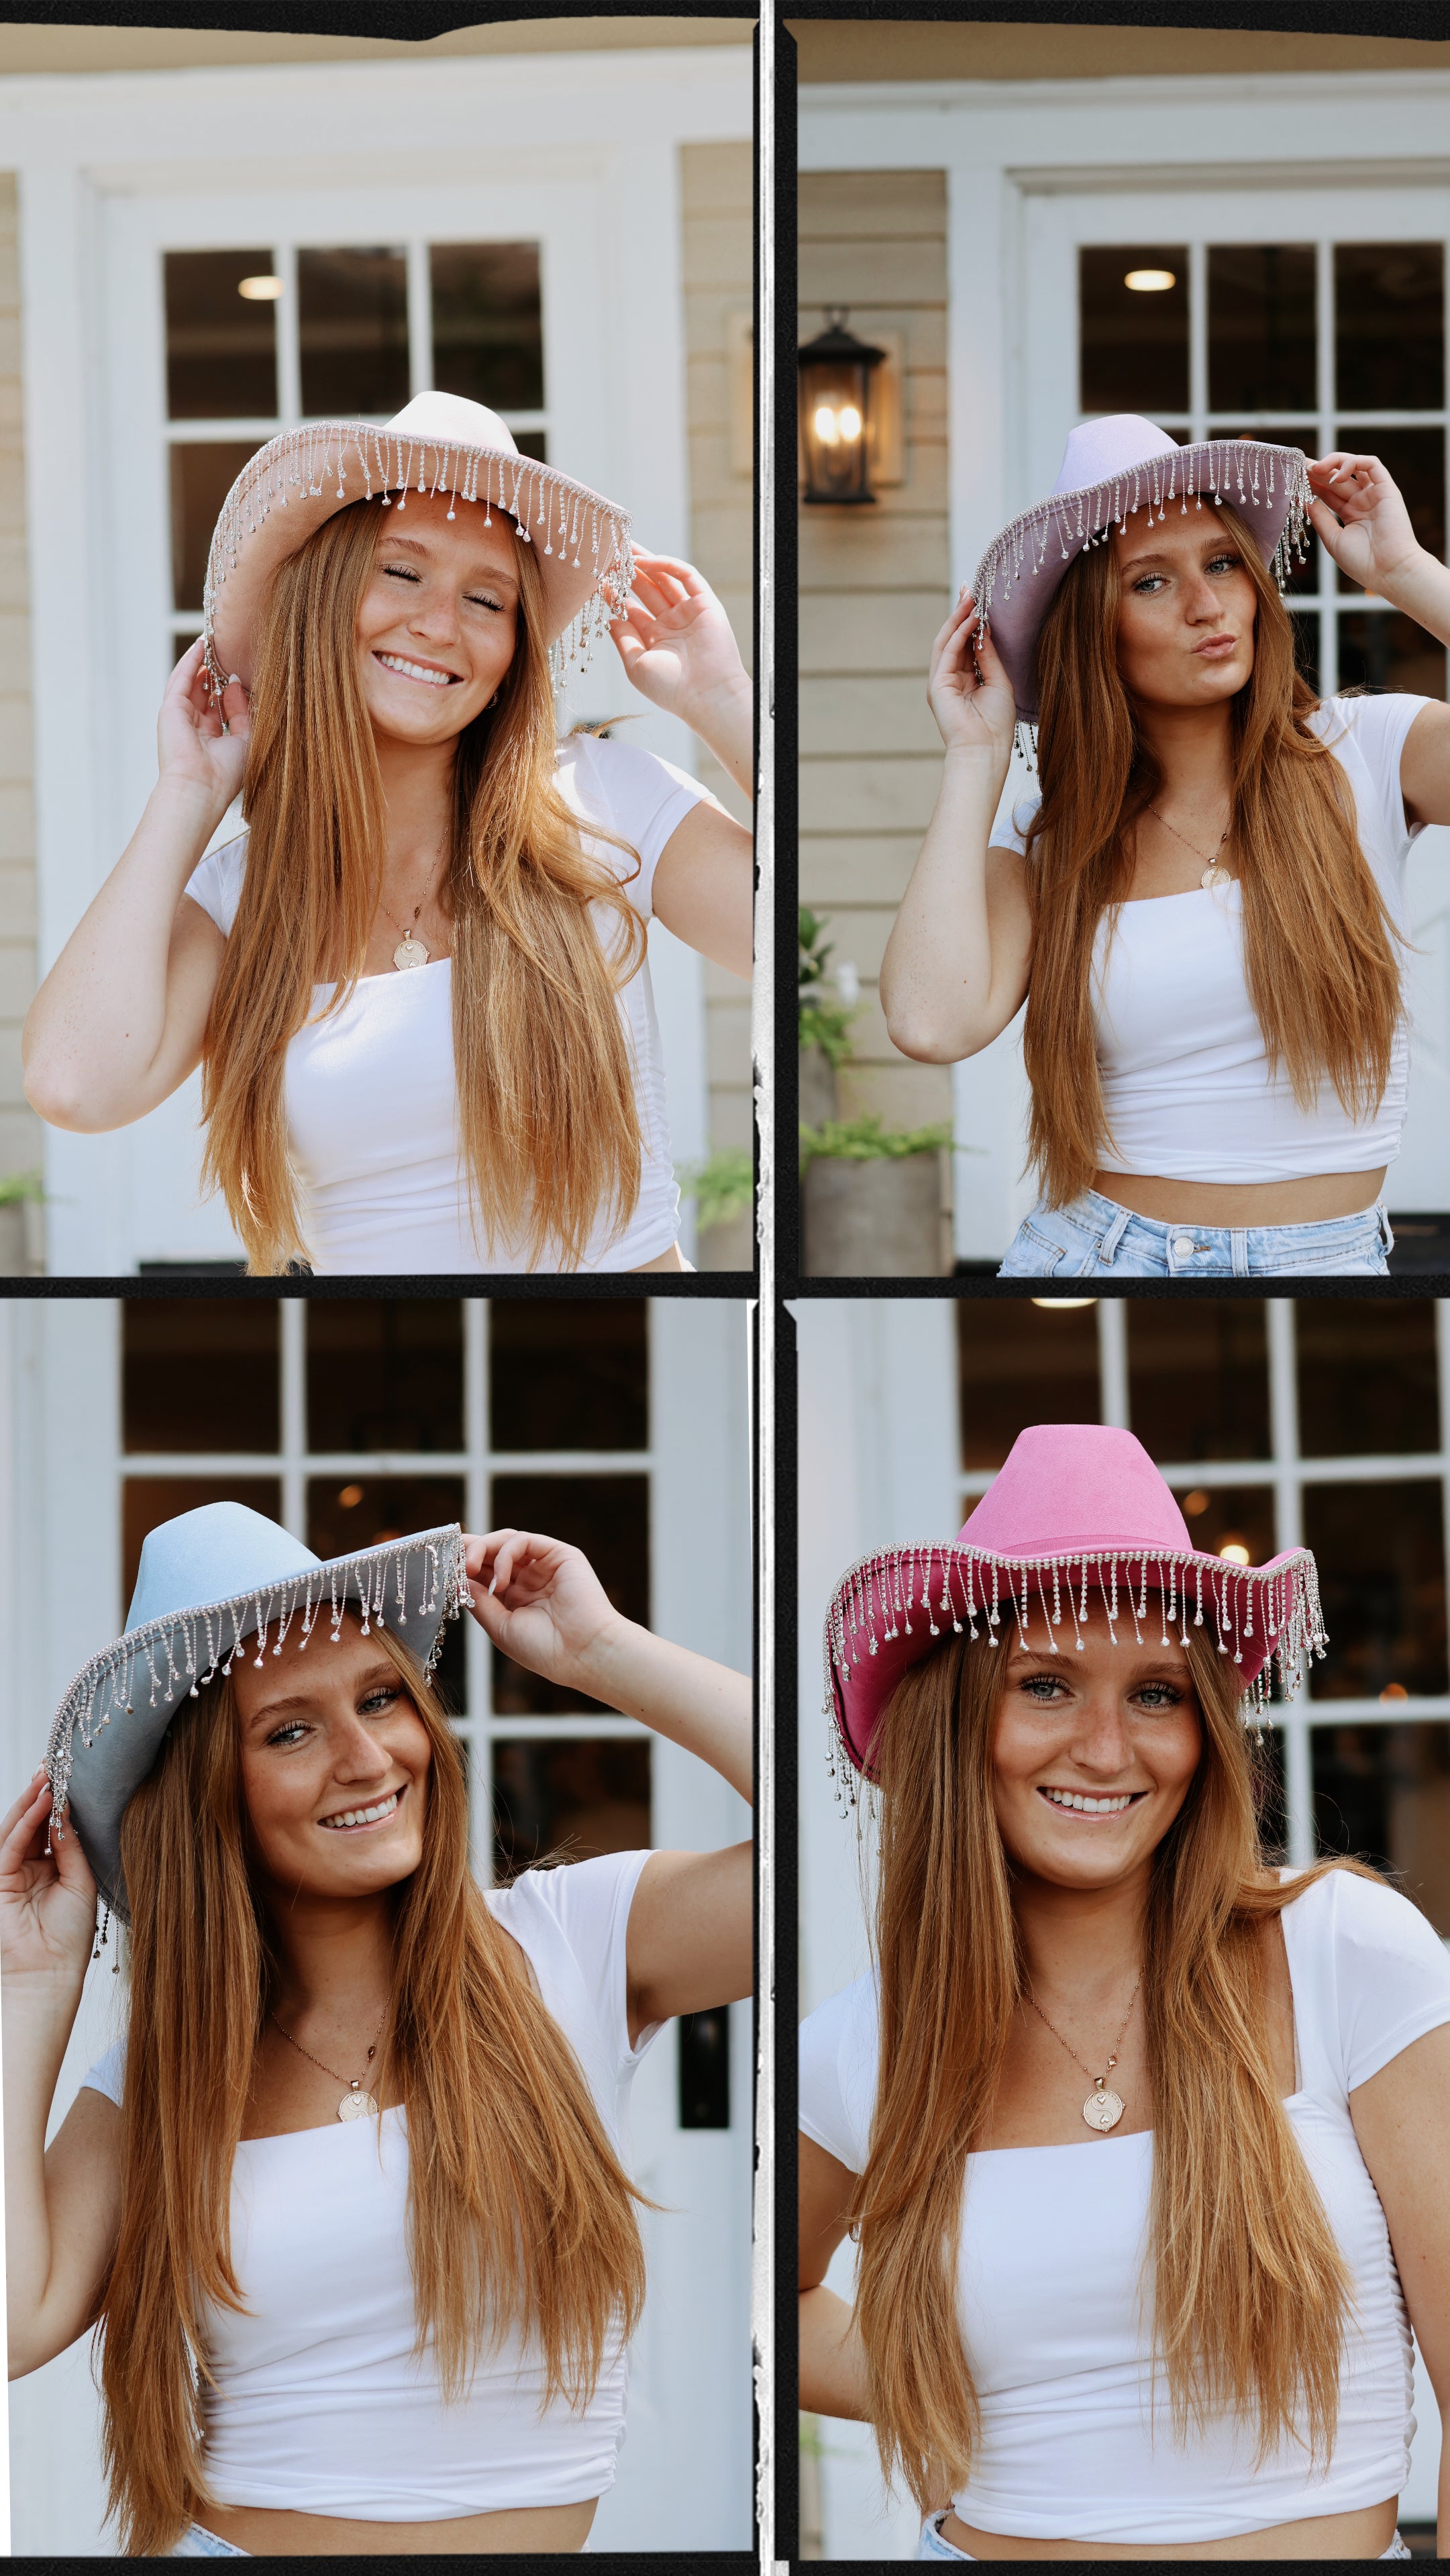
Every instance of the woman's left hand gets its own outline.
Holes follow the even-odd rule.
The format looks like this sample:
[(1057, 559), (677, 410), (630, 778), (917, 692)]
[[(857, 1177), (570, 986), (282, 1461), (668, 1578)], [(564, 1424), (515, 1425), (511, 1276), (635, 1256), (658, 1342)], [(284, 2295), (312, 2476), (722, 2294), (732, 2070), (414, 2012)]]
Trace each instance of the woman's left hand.
[(1314, 528), (1338, 567), (1352, 580), (1371, 593), (1388, 596), (1396, 577), (1411, 569), (1421, 554), (1404, 500), (1384, 465), (1374, 456), (1337, 451), (1307, 467), (1311, 488), (1310, 515)]
[(547, 1680), (589, 1691), (589, 1665), (627, 1623), (613, 1606), (581, 1550), (543, 1535), (506, 1528), (481, 1537), (465, 1536), (465, 1568), (470, 1583), (469, 1610), (501, 1652)]
[(631, 685), (663, 712), (675, 715), (708, 740), (721, 714), (749, 698), (750, 686), (726, 612), (701, 575), (689, 563), (636, 548), (634, 581), (624, 614), (610, 625), (610, 634)]

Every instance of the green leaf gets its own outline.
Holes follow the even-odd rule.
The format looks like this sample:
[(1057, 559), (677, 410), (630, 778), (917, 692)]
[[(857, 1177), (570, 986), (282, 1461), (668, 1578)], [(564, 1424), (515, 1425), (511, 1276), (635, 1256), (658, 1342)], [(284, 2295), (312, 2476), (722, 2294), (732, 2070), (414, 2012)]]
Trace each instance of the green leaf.
[(941, 1150), (952, 1144), (952, 1129), (949, 1122), (924, 1126), (913, 1130), (888, 1130), (879, 1115), (873, 1114), (846, 1121), (829, 1121), (814, 1129), (802, 1123), (800, 1130), (800, 1166), (803, 1174), (813, 1160), (823, 1157), (866, 1161), (892, 1159)]

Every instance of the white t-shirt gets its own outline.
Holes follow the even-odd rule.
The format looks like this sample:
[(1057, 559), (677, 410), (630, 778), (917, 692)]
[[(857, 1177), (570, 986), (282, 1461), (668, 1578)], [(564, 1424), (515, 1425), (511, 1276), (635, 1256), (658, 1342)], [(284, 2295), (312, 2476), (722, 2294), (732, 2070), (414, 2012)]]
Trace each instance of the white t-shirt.
[[(312, 1267), (318, 1274), (518, 1273), (528, 1268), (522, 1246), (475, 1241), (459, 1148), (452, 1024), (451, 959), (362, 978), (341, 1012), (321, 1017), (335, 986), (315, 987), (315, 1016), (288, 1044), (284, 1092), (291, 1148), (305, 1188), (304, 1225)], [(648, 921), (655, 867), (674, 830), (707, 791), (671, 764), (630, 743), (571, 734), (558, 746), (556, 783), (579, 823), (585, 849), (622, 880), (632, 908)], [(640, 1194), (626, 1231), (611, 1241), (604, 1219), (595, 1226), (583, 1269), (628, 1271), (670, 1249), (678, 1234), (678, 1198), (670, 1152), (660, 1040), (647, 959), (618, 995), (633, 1062), (643, 1150)], [(248, 843), (245, 833), (204, 858), (185, 890), (228, 936), (240, 899)], [(617, 936), (617, 918), (603, 905), (593, 913), (603, 941)], [(592, 837), (599, 826), (619, 836), (626, 850)]]
[[(414, 2283), (406, 2240), (408, 2145), (405, 2113), (398, 2107), (369, 2118), (239, 2144), (231, 2189), (231, 2245), (246, 2313), (216, 2307), (207, 2314), (207, 2358), (216, 2380), (207, 2398), (205, 2460), (208, 2481), (219, 2503), (396, 2522), (442, 2520), (490, 2510), (590, 2501), (611, 2486), (624, 2429), (629, 2356), (621, 2346), (606, 2361), (589, 2404), (577, 2412), (558, 2399), (541, 2410), (543, 2362), (515, 2331), (479, 2360), (467, 2394), (445, 2405), (430, 2345), (416, 2358)], [(627, 2028), (626, 1923), (648, 1852), (634, 1851), (525, 1874), (487, 1901), (528, 1957), (543, 2000), (577, 2057), (607, 2136), (628, 2171), (630, 2082), (659, 2026), (644, 2030), (631, 2048)], [(120, 2102), (126, 2055), (122, 2040), (84, 2078), (87, 2085)]]
[[(1155, 2437), (1150, 2334), (1140, 2303), (1154, 2154), (1151, 2132), (968, 2156), (958, 2275), (960, 2326), (982, 2409), (980, 2449), (954, 2509), (969, 2526), (999, 2534), (1117, 2544), (1175, 2543), (1235, 2536), (1318, 2515), (1359, 2510), (1402, 2492), (1413, 2431), (1411, 2337), (1383, 2210), (1357, 2144), (1347, 2097), (1418, 2038), (1450, 2021), (1450, 1958), (1423, 1914), (1389, 1887), (1337, 1871), (1312, 1885), (1282, 1916), (1293, 1995), (1298, 2085), (1284, 2107), (1353, 2279), (1357, 2307), (1345, 2343), (1336, 2447), (1327, 2474), (1307, 2476), (1304, 2450), (1283, 2444), (1256, 2468), (1254, 2433), (1224, 2414), (1179, 2446), (1171, 2438), (1161, 2384)], [(878, 2023), (875, 1980), (868, 1976), (828, 2001), (801, 2025), (800, 2128), (851, 2171), (864, 2171), (877, 2077)]]
[[(1407, 1039), (1403, 1021), (1397, 1033), (1385, 1093), (1374, 1118), (1351, 1120), (1327, 1078), (1312, 1109), (1300, 1109), (1283, 1066), (1271, 1080), (1260, 1026), (1249, 996), (1243, 961), (1242, 888), (1235, 879), (1224, 888), (1126, 902), (1099, 920), (1093, 949), (1092, 988), (1099, 1063), (1110, 1136), (1099, 1157), (1104, 1171), (1205, 1182), (1248, 1184), (1331, 1173), (1377, 1170), (1397, 1156), (1406, 1107)], [(1406, 822), (1399, 768), (1405, 739), (1427, 698), (1392, 692), (1378, 697), (1330, 699), (1309, 722), (1330, 744), (1353, 790), (1359, 840), (1396, 934), (1406, 937), (1405, 864), (1418, 828)], [(1042, 800), (1026, 795), (993, 827), (993, 844), (1024, 853), (1026, 828)]]

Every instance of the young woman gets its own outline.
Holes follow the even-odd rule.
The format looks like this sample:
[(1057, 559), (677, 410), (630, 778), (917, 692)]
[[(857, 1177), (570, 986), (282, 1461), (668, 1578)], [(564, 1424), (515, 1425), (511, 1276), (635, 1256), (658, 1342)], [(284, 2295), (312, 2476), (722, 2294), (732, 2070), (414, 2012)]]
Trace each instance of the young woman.
[[(661, 1058), (645, 948), (650, 917), (735, 975), (751, 974), (751, 837), (694, 780), (629, 741), (556, 734), (553, 693), (574, 655), (607, 629), (632, 686), (697, 732), (745, 793), (751, 792), (751, 692), (723, 609), (687, 563), (630, 550), (627, 516), (567, 477), (521, 457), (495, 414), (453, 396), (421, 395), (384, 432), (333, 422), (285, 433), (250, 462), (225, 504), (210, 553), (206, 634), (176, 665), (160, 711), (158, 781), (136, 833), (40, 988), (24, 1030), (27, 1097), (52, 1124), (106, 1131), (142, 1118), (202, 1064), (206, 1180), (220, 1189), (252, 1270), (382, 1273), (681, 1268)], [(202, 858), (239, 793), (246, 830)]]
[[(48, 1760), (0, 1826), (9, 2368), (33, 2371), (98, 2322), (110, 2505), (126, 2552), (150, 2555), (467, 2554), (582, 2549), (623, 2435), (629, 2344), (646, 2292), (627, 2124), (631, 2076), (666, 2018), (746, 1994), (751, 1974), (751, 1846), (703, 1854), (635, 1851), (533, 1870), (486, 1894), (469, 1874), (467, 1786), (460, 1750), (428, 1679), (447, 1613), (465, 1602), (494, 1645), (530, 1669), (639, 1718), (751, 1794), (749, 1691), (743, 1678), (651, 1636), (614, 1613), (580, 1552), (532, 1533), (433, 1531), (324, 1566), (259, 1514), (217, 1503), (149, 1536), (126, 1635), (78, 1676), (53, 1729)], [(129, 1923), (127, 2036), (93, 2067), (47, 2153), (46, 2122), (93, 1946), (98, 1891)]]
[[(1406, 1112), (1404, 860), (1421, 825), (1450, 821), (1450, 707), (1400, 693), (1319, 701), (1295, 666), (1292, 626), (1277, 587), (1308, 521), (1348, 577), (1450, 642), (1450, 574), (1418, 545), (1398, 491), (1377, 458), (1338, 452), (1307, 467), (1299, 452), (1240, 440), (1180, 449), (1153, 424), (1125, 415), (1074, 429), (1054, 495), (999, 536), (934, 644), (927, 692), (947, 749), (941, 794), (882, 965), (881, 994), (892, 1039), (908, 1056), (952, 1063), (986, 1048), (1025, 1003), (1030, 1151), (1041, 1197), (1011, 1245), (1000, 1275), (1161, 1276), (1384, 1271), (1391, 1235), (1379, 1195)], [(1040, 792), (997, 820), (1018, 718), (1036, 717)]]
[[(801, 2033), (801, 2404), (872, 2423), (886, 2473), (901, 2476), (923, 2513), (922, 2558), (1341, 2558), (1409, 2555), (1394, 2529), (1412, 2430), (1410, 2324), (1443, 2409), (1450, 2398), (1450, 1962), (1435, 1932), (1409, 1901), (1352, 1863), (1279, 1872), (1259, 1852), (1248, 1716), (1263, 1706), (1271, 1652), (1284, 1678), (1322, 1639), (1312, 1558), (1297, 1550), (1252, 1573), (1194, 1552), (1178, 1507), (1137, 1442), (1122, 1430), (1043, 1426), (1026, 1431), (956, 1542), (888, 1551), (851, 1570), (832, 1603), (826, 1657), (840, 1753), (879, 1784), (881, 1823), (874, 1973), (812, 2013)], [(830, 2257), (849, 2231), (858, 2241), (854, 2307), (823, 2286)], [(1441, 2480), (1441, 2549), (1450, 2535), (1450, 2443)]]

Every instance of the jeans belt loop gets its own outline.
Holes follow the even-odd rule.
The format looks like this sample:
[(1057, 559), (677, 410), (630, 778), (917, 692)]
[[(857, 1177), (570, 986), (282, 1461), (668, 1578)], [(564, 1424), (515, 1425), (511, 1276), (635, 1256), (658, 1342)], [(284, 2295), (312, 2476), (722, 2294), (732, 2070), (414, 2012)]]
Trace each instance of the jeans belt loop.
[(1120, 1207), (1098, 1245), (1097, 1260), (1100, 1265), (1110, 1266), (1132, 1220), (1134, 1211), (1126, 1207)]
[(1231, 1248), (1232, 1276), (1250, 1276), (1250, 1265), (1248, 1253), (1248, 1229), (1231, 1229)]

